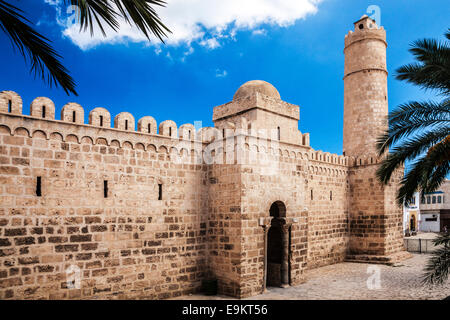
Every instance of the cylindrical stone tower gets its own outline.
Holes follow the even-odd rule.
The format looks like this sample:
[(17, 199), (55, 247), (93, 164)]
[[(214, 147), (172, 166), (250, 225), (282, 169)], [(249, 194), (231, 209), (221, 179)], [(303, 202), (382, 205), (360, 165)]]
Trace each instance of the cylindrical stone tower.
[(347, 260), (354, 261), (375, 261), (379, 263), (390, 263), (409, 257), (403, 247), (402, 222), (402, 209), (396, 204), (395, 197), (402, 174), (400, 170), (393, 176), (390, 184), (385, 186), (378, 182), (376, 174), (379, 164), (377, 157), (376, 142), (378, 138), (387, 128), (388, 103), (387, 99), (386, 34), (383, 28), (376, 25), (375, 21), (364, 15), (360, 20), (354, 23), (356, 29), (345, 36), (344, 115), (344, 129), (343, 150), (345, 155), (356, 158), (350, 164), (348, 181), (349, 185), (349, 244), (347, 254)]
[(344, 118), (343, 151), (345, 156), (351, 156), (355, 157), (373, 155), (376, 151), (376, 141), (379, 136), (387, 127), (388, 104), (387, 93), (386, 40), (386, 33), (383, 27), (379, 27), (372, 19), (365, 15), (361, 19), (354, 23), (355, 30), (348, 33), (345, 38), (345, 47), (344, 52), (345, 58), (344, 93)]

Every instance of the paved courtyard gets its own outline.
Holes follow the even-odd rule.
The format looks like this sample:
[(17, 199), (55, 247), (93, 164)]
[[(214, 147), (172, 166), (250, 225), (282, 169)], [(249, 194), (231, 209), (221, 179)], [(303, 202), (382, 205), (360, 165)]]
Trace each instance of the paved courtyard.
[[(279, 288), (268, 288), (267, 293), (247, 299), (252, 300), (316, 300), (325, 299), (336, 300), (353, 299), (368, 300), (385, 299), (389, 300), (426, 299), (442, 299), (450, 295), (450, 280), (443, 286), (428, 287), (421, 284), (420, 279), (429, 256), (424, 254), (413, 254), (413, 257), (394, 266), (376, 265), (353, 263), (342, 263), (323, 267), (308, 271), (306, 275), (308, 281), (301, 285), (285, 289)], [(367, 269), (370, 267), (379, 268), (380, 284), (378, 289), (369, 289), (367, 284), (369, 277), (373, 276), (377, 269)], [(192, 295), (190, 296), (180, 297), (180, 299), (231, 299), (224, 296), (213, 296)], [(376, 286), (376, 281), (368, 281)]]
[(432, 240), (440, 235), (438, 233), (430, 232), (420, 232), (413, 236), (407, 237), (404, 239), (428, 239)]

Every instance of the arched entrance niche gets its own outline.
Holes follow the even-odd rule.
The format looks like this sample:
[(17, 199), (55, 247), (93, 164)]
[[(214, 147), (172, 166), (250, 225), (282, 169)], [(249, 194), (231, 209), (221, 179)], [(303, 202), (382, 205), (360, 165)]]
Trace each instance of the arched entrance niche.
[(285, 218), (286, 216), (286, 208), (285, 204), (281, 201), (277, 201), (273, 203), (272, 204), (269, 211), (270, 211), (270, 216), (274, 218)]
[(290, 240), (289, 227), (286, 223), (286, 207), (284, 203), (280, 201), (275, 201), (271, 206), (269, 212), (272, 219), (267, 234), (266, 265), (266, 286), (279, 287), (285, 287), (289, 285), (289, 244)]

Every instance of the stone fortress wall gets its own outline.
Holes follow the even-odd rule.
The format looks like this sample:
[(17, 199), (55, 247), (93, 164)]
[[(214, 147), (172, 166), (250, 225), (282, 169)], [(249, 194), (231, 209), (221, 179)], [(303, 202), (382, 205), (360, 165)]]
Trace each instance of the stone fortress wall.
[[(237, 166), (233, 164), (205, 164), (202, 159), (206, 146), (220, 129), (202, 128), (197, 133), (191, 124), (178, 127), (171, 121), (162, 122), (156, 134), (156, 121), (150, 117), (141, 118), (136, 132), (133, 116), (124, 112), (115, 117), (113, 129), (109, 127), (111, 118), (107, 109), (97, 108), (89, 112), (89, 125), (84, 124), (84, 109), (73, 102), (62, 107), (61, 120), (54, 120), (55, 106), (49, 98), (36, 98), (31, 105), (30, 116), (23, 115), (21, 97), (13, 92), (4, 91), (0, 95), (0, 177), (1, 181), (0, 210), (0, 298), (86, 298), (111, 296), (133, 298), (166, 298), (197, 291), (203, 278), (211, 274), (224, 279), (218, 283), (225, 293), (237, 296), (251, 295), (260, 292), (263, 271), (260, 265), (262, 251), (258, 248), (263, 232), (256, 220), (268, 217), (267, 196), (285, 199), (289, 212), (296, 211), (303, 224), (309, 219), (309, 230), (302, 230), (300, 224), (292, 229), (293, 262), (298, 266), (292, 277), (298, 283), (309, 260), (312, 267), (344, 260), (346, 237), (345, 178), (350, 158), (313, 150), (309, 145), (296, 145), (279, 141), (277, 150), (264, 150), (257, 138), (245, 135), (242, 130), (227, 131), (230, 135), (241, 134), (244, 140), (244, 157), (249, 158), (250, 149), (258, 154), (271, 154), (271, 161), (279, 164), (281, 174), (275, 176), (261, 172), (268, 161), (258, 166), (258, 161)], [(74, 264), (80, 267), (82, 274), (82, 289), (66, 289), (66, 269)], [(36, 196), (37, 176), (41, 179), (41, 196)], [(336, 238), (336, 243), (325, 244), (323, 239)], [(308, 196), (310, 188), (316, 194), (313, 202)], [(162, 187), (162, 200), (158, 200), (160, 183)], [(285, 192), (286, 187), (295, 190), (288, 196)], [(233, 270), (237, 258), (242, 266)], [(242, 280), (251, 272), (254, 279)], [(329, 192), (334, 192), (333, 201), (328, 198)], [(171, 159), (184, 158), (181, 164)]]
[[(207, 199), (203, 190), (207, 172), (203, 164), (175, 165), (171, 160), (170, 149), (175, 142), (164, 136), (153, 138), (148, 134), (133, 132), (132, 118), (128, 115), (128, 130), (103, 128), (93, 125), (83, 125), (82, 107), (70, 105), (70, 117), (75, 110), (76, 118), (64, 118), (68, 108), (63, 108), (62, 117), (66, 122), (20, 115), (15, 103), (14, 114), (0, 114), (1, 149), (0, 263), (0, 298), (80, 298), (106, 296), (152, 298), (165, 298), (190, 292), (199, 286), (207, 265), (206, 218), (203, 212)], [(66, 268), (76, 264), (81, 270), (81, 289), (66, 289)], [(122, 114), (116, 117), (115, 127), (124, 128)], [(37, 196), (37, 177), (41, 179), (41, 196)], [(90, 113), (90, 120), (94, 121), (98, 109)], [(162, 197), (159, 201), (159, 184), (162, 188)], [(2, 93), (2, 98), (9, 97), (12, 93)], [(164, 124), (159, 128), (165, 130)]]

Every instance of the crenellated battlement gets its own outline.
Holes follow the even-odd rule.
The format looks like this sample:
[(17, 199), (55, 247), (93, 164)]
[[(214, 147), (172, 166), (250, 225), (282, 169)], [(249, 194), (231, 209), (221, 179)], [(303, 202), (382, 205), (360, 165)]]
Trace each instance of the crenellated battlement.
[[(90, 111), (87, 125), (84, 121), (84, 110), (82, 106), (73, 102), (68, 103), (62, 107), (60, 120), (55, 119), (55, 105), (53, 101), (46, 97), (39, 97), (33, 100), (30, 106), (30, 116), (23, 115), (22, 108), (23, 103), (20, 95), (13, 91), (0, 91), (0, 112), (12, 115), (19, 115), (28, 118), (37, 118), (43, 120), (52, 120), (61, 123), (69, 123), (73, 125), (86, 125), (104, 129), (113, 129), (123, 131), (148, 134), (165, 137), (180, 138), (182, 139), (193, 140), (195, 136), (194, 134), (190, 137), (184, 133), (178, 136), (178, 129), (176, 123), (171, 120), (167, 120), (160, 123), (159, 128), (155, 119), (150, 116), (146, 116), (138, 120), (137, 132), (136, 125), (133, 115), (127, 112), (122, 112), (115, 116), (113, 123), (113, 127), (111, 127), (111, 115), (107, 109), (99, 107)], [(193, 132), (194, 128), (193, 124), (185, 124), (180, 127), (180, 131), (187, 128)]]
[(386, 32), (383, 27), (379, 27), (381, 28), (366, 30), (363, 32), (353, 31), (349, 31), (347, 35), (345, 37), (345, 48), (347, 48), (351, 45), (357, 42), (368, 39), (373, 39), (381, 42), (387, 46), (386, 37)]
[[(88, 124), (84, 123), (84, 110), (82, 106), (73, 102), (65, 104), (61, 111), (61, 120), (55, 119), (55, 106), (52, 100), (46, 97), (39, 97), (33, 100), (30, 106), (30, 116), (22, 114), (22, 98), (14, 91), (1, 91), (0, 96), (0, 126), (14, 136), (18, 132), (31, 138), (37, 135), (49, 140), (51, 136), (59, 136), (61, 141), (69, 140), (78, 142), (89, 141), (94, 145), (98, 144), (108, 146), (127, 147), (131, 149), (152, 150), (165, 150), (179, 153), (183, 148), (189, 155), (194, 148), (189, 142), (196, 142), (201, 144), (203, 149), (207, 144), (224, 142), (231, 137), (245, 136), (245, 145), (247, 149), (261, 153), (266, 153), (284, 158), (296, 160), (308, 160), (313, 162), (348, 167), (375, 164), (379, 161), (376, 155), (355, 158), (312, 149), (309, 144), (309, 133), (302, 134), (299, 130), (300, 143), (295, 144), (284, 141), (277, 141), (275, 137), (268, 136), (267, 130), (250, 129), (244, 117), (240, 125), (229, 124), (228, 128), (203, 127), (198, 130), (191, 124), (183, 124), (178, 128), (174, 121), (168, 120), (161, 122), (158, 127), (156, 120), (150, 116), (141, 117), (137, 124), (137, 131), (134, 116), (126, 111), (116, 115), (111, 128), (111, 115), (107, 109), (100, 107), (95, 108), (89, 112)], [(261, 147), (261, 141), (271, 141), (276, 142), (277, 148)], [(16, 120), (6, 120), (2, 116), (10, 116)], [(187, 141), (181, 148), (180, 141)]]
[(385, 46), (387, 46), (386, 37), (386, 32), (383, 26), (378, 26), (376, 21), (364, 14), (358, 21), (354, 22), (354, 30), (350, 30), (345, 36), (345, 50), (354, 43), (364, 40), (368, 39), (372, 39), (377, 40), (383, 42)]
[(352, 157), (354, 156), (349, 157), (349, 166), (354, 167), (358, 167), (370, 165), (375, 165), (381, 162), (381, 160), (379, 156), (375, 154), (371, 154), (373, 155), (365, 155), (358, 157)]
[(321, 150), (316, 151), (312, 149), (310, 153), (311, 157), (310, 159), (317, 162), (321, 162), (340, 165), (344, 166), (348, 166), (350, 164), (349, 159), (350, 158), (342, 155), (332, 154), (328, 152), (324, 152)]
[[(205, 164), (205, 159), (215, 158), (208, 164), (229, 164), (230, 154), (232, 160), (231, 164), (239, 164), (236, 160), (239, 156), (242, 161), (240, 164), (252, 164), (252, 161), (257, 161), (270, 159), (274, 163), (283, 163), (297, 165), (297, 171), (302, 171), (317, 175), (340, 176), (347, 174), (347, 168), (349, 164), (348, 157), (315, 150), (307, 147), (240, 134), (224, 139), (215, 140), (215, 135), (221, 132), (212, 127), (201, 128), (197, 133), (197, 140), (182, 140), (167, 136), (163, 136), (120, 130), (113, 128), (99, 128), (90, 125), (36, 118), (31, 116), (0, 113), (0, 133), (6, 134), (12, 138), (15, 142), (26, 145), (35, 145), (31, 140), (16, 140), (26, 138), (43, 139), (49, 141), (58, 141), (64, 144), (74, 143), (81, 145), (90, 145), (96, 148), (119, 148), (126, 152), (147, 152), (154, 153), (175, 162), (180, 161), (185, 164)], [(184, 132), (196, 129), (191, 125), (186, 125), (182, 128)]]

